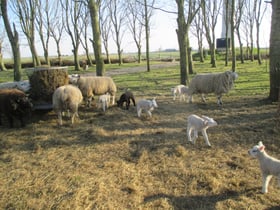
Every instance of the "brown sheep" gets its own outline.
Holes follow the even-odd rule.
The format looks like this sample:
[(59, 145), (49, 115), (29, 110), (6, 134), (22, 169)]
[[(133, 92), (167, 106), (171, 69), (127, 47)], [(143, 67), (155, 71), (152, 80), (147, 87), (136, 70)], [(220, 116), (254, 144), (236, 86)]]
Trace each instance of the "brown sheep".
[(21, 124), (21, 127), (24, 127), (25, 125), (23, 118), (27, 115), (31, 114), (32, 108), (33, 106), (30, 100), (24, 92), (20, 90), (16, 89), (0, 89), (0, 125), (2, 125), (1, 116), (3, 114), (6, 116), (9, 122), (11, 129), (14, 125), (13, 117), (19, 120)]

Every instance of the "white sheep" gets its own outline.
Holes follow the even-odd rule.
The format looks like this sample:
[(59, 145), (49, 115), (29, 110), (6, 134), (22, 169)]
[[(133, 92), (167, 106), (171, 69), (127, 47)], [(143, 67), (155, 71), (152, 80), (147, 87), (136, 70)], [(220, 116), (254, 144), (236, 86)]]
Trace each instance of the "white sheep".
[(237, 73), (231, 71), (227, 71), (223, 73), (201, 74), (194, 76), (190, 83), (188, 91), (189, 98), (189, 102), (192, 103), (192, 95), (195, 94), (201, 94), (201, 99), (202, 97), (203, 102), (205, 102), (205, 99), (203, 94), (214, 93), (216, 94), (217, 98), (217, 103), (218, 105), (222, 105), (222, 94), (227, 93), (233, 86), (234, 82), (237, 78), (238, 77)]
[(52, 98), (53, 108), (56, 113), (57, 113), (58, 117), (58, 121), (59, 125), (62, 125), (62, 116), (66, 111), (71, 113), (72, 114), (71, 118), (71, 122), (73, 125), (75, 117), (79, 117), (78, 114), (78, 108), (80, 103), (82, 102), (83, 98), (81, 91), (76, 86), (70, 85), (65, 85), (57, 88), (54, 92)]
[(114, 105), (115, 101), (115, 97), (117, 89), (115, 84), (112, 78), (111, 77), (99, 76), (89, 76), (71, 75), (69, 78), (69, 82), (72, 84), (76, 85), (81, 91), (85, 100), (86, 100), (86, 105), (90, 107), (91, 106), (91, 102), (94, 95), (102, 95), (108, 93), (112, 96), (112, 105)]
[(182, 98), (185, 102), (185, 97), (188, 93), (188, 87), (184, 85), (178, 85), (173, 88), (171, 88), (171, 92), (173, 96), (173, 100), (176, 100), (176, 97), (179, 96), (179, 99), (181, 102)]
[(24, 81), (20, 81), (10, 82), (0, 83), (0, 89), (13, 89), (15, 88), (20, 90), (26, 93), (27, 92), (30, 90), (31, 86), (29, 80), (22, 80)]
[(278, 184), (280, 187), (280, 160), (277, 159), (268, 155), (265, 151), (265, 147), (261, 141), (251, 149), (248, 152), (250, 155), (258, 159), (258, 161), (259, 161), (262, 174), (262, 193), (267, 193), (268, 191), (268, 186), (271, 179), (273, 175), (277, 177), (278, 179)]
[(103, 111), (105, 112), (108, 107), (109, 107), (110, 101), (110, 96), (107, 92), (106, 94), (100, 95), (98, 101), (98, 107), (102, 107)]
[(144, 110), (145, 110), (150, 117), (152, 116), (152, 113), (151, 113), (154, 109), (158, 107), (156, 100), (156, 98), (151, 99), (153, 100), (149, 100), (143, 99), (137, 102), (137, 113), (138, 117), (140, 117), (143, 109)]
[[(195, 144), (195, 142), (198, 137), (198, 132), (201, 131), (205, 141), (208, 146), (211, 146), (206, 132), (209, 127), (212, 127), (217, 125), (217, 122), (213, 119), (209, 117), (203, 115), (200, 117), (194, 114), (190, 115), (189, 115), (187, 119), (187, 135), (188, 141), (193, 142), (191, 143)], [(193, 133), (193, 138), (192, 135), (192, 131)]]

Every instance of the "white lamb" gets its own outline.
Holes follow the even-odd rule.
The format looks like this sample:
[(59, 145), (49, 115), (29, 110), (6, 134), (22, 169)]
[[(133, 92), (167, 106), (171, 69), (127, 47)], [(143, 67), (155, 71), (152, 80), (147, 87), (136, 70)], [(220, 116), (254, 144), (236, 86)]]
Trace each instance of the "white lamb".
[(137, 106), (137, 113), (138, 117), (140, 117), (143, 109), (144, 110), (145, 110), (150, 117), (152, 116), (152, 113), (151, 113), (154, 109), (158, 107), (156, 100), (156, 98), (151, 99), (153, 100), (149, 100), (143, 99), (139, 101), (138, 102), (136, 108)]
[(185, 97), (188, 93), (188, 87), (184, 85), (178, 85), (173, 88), (171, 88), (171, 92), (173, 96), (173, 100), (176, 100), (176, 97), (179, 96), (179, 100), (182, 101), (182, 98), (185, 102)]
[[(201, 131), (205, 141), (208, 146), (211, 146), (206, 132), (209, 127), (212, 127), (217, 125), (217, 123), (214, 119), (203, 115), (200, 117), (194, 114), (191, 115), (187, 117), (187, 133), (188, 141), (193, 142), (191, 143), (195, 144), (195, 142), (198, 137), (198, 132)], [(193, 133), (193, 138), (192, 135), (192, 131)]]
[(222, 96), (224, 93), (228, 93), (229, 90), (232, 89), (234, 82), (237, 78), (238, 77), (237, 73), (231, 71), (227, 71), (223, 73), (201, 74), (194, 76), (190, 83), (188, 91), (189, 98), (189, 102), (192, 103), (192, 95), (195, 94), (201, 94), (202, 101), (205, 102), (205, 99), (203, 94), (214, 93), (216, 94), (217, 98), (217, 103), (218, 105), (222, 105)]
[(70, 85), (65, 85), (60, 87), (55, 90), (52, 97), (53, 107), (54, 111), (57, 113), (58, 117), (58, 121), (59, 125), (62, 125), (62, 116), (64, 112), (70, 112), (70, 114), (72, 114), (71, 118), (71, 122), (73, 125), (75, 117), (79, 117), (78, 114), (78, 108), (83, 99), (81, 91), (76, 86)]
[(268, 186), (271, 179), (273, 175), (277, 177), (278, 179), (278, 184), (280, 187), (280, 160), (277, 159), (268, 155), (265, 151), (265, 147), (261, 141), (251, 149), (248, 152), (250, 155), (258, 159), (258, 161), (259, 161), (262, 174), (262, 193), (267, 193), (268, 191)]
[(112, 78), (111, 77), (99, 76), (89, 76), (71, 75), (69, 78), (69, 82), (72, 84), (76, 85), (81, 91), (85, 100), (86, 100), (86, 104), (89, 108), (91, 106), (91, 102), (94, 95), (102, 95), (108, 93), (112, 96), (112, 105), (114, 105), (115, 101), (115, 97), (117, 89), (115, 84)]
[(107, 94), (100, 95), (98, 101), (98, 107), (102, 107), (103, 111), (105, 112), (106, 110), (109, 106), (110, 102), (110, 96), (107, 92)]

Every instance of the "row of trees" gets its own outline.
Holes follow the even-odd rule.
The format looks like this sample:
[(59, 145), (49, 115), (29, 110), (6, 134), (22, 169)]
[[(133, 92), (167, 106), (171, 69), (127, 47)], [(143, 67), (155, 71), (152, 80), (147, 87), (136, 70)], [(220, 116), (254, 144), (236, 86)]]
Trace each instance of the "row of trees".
[[(177, 10), (167, 11), (159, 5), (155, 5), (155, 0), (41, 0), (10, 0), (7, 6), (7, 0), (1, 0), (1, 12), (6, 31), (10, 41), (14, 59), (14, 64), (15, 80), (21, 80), (21, 72), (19, 42), (19, 31), (21, 31), (26, 39), (31, 51), (34, 66), (40, 66), (41, 64), (36, 48), (36, 39), (35, 35), (39, 35), (44, 54), (45, 63), (50, 64), (48, 50), (50, 38), (56, 41), (58, 59), (61, 63), (60, 42), (65, 35), (70, 37), (72, 45), (75, 67), (76, 71), (80, 69), (79, 54), (79, 49), (83, 48), (86, 53), (88, 62), (91, 66), (90, 46), (92, 46), (96, 63), (96, 67), (97, 75), (104, 75), (104, 62), (101, 49), (103, 45), (106, 54), (106, 58), (110, 63), (109, 41), (112, 37), (117, 47), (119, 64), (121, 65), (122, 59), (122, 53), (123, 37), (125, 33), (130, 32), (137, 48), (138, 56), (138, 60), (140, 63), (142, 51), (142, 44), (145, 39), (146, 46), (147, 70), (150, 71), (149, 56), (149, 41), (151, 21), (154, 10), (157, 9), (176, 14), (178, 27), (176, 31), (178, 39), (180, 54), (180, 67), (181, 83), (185, 85), (188, 81), (188, 74), (193, 73), (190, 37), (191, 32), (197, 37), (201, 61), (203, 61), (203, 40), (207, 40), (211, 56), (211, 63), (212, 67), (216, 67), (216, 48), (215, 44), (216, 40), (216, 36), (215, 32), (218, 18), (221, 16), (230, 28), (226, 30), (226, 38), (231, 36), (231, 43), (232, 69), (234, 72), (236, 67), (235, 50), (235, 33), (237, 36), (240, 48), (241, 62), (244, 62), (243, 41), (246, 45), (246, 56), (253, 60), (254, 37), (256, 37), (256, 44), (258, 51), (258, 63), (262, 63), (260, 54), (259, 35), (261, 23), (268, 5), (261, 0), (219, 0), (215, 1), (209, 0), (176, 0), (165, 4), (173, 8), (177, 8)], [(228, 66), (228, 55), (224, 64)], [(226, 14), (221, 15), (224, 10)], [(226, 10), (222, 9), (226, 6)], [(10, 21), (12, 18), (14, 22)]]

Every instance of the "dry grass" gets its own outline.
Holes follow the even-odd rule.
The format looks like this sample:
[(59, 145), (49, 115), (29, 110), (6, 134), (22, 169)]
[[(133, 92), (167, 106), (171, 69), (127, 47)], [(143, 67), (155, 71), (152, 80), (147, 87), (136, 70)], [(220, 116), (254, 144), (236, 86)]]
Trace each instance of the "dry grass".
[[(26, 128), (13, 130), (2, 126), (0, 136), (0, 209), (7, 209), (275, 209), (279, 208), (280, 199), (276, 179), (272, 179), (267, 196), (261, 193), (261, 177), (257, 161), (249, 156), (247, 151), (261, 139), (265, 145), (269, 154), (279, 158), (280, 138), (279, 119), (276, 118), (277, 105), (263, 101), (264, 95), (238, 96), (238, 94), (224, 97), (224, 108), (217, 107), (214, 97), (210, 97), (206, 105), (199, 102), (191, 104), (172, 100), (172, 96), (165, 90), (158, 94), (157, 100), (159, 108), (154, 111), (152, 119), (145, 116), (137, 118), (135, 106), (128, 111), (113, 106), (104, 114), (99, 109), (80, 107), (80, 120), (72, 126), (69, 119), (64, 119), (64, 126), (57, 127), (57, 118), (53, 112), (44, 113), (40, 112), (35, 113)], [(208, 130), (209, 139), (213, 147), (208, 149), (201, 136), (195, 145), (188, 144), (186, 137), (186, 117), (192, 113), (209, 115), (214, 118), (219, 125)], [(140, 98), (135, 90), (136, 99)], [(146, 94), (141, 91), (142, 97)]]

